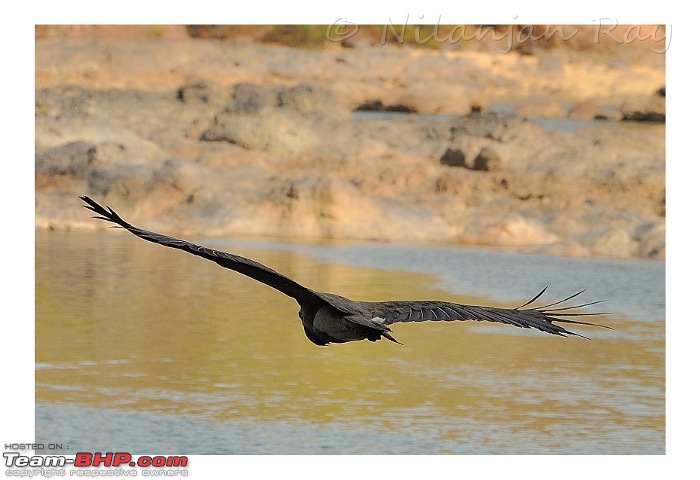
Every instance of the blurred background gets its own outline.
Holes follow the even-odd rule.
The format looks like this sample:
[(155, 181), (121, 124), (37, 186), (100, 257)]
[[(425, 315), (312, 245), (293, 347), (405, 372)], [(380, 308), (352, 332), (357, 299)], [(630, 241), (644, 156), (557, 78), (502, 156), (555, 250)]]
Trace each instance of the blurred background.
[[(215, 26), (36, 26), (35, 170), (36, 268), (36, 442), (63, 442), (68, 454), (80, 449), (198, 453), (665, 453), (665, 30), (663, 26), (355, 25), (341, 18), (335, 25)], [(86, 194), (110, 206), (135, 225), (254, 258), (312, 288), (363, 300), (422, 298), (515, 307), (549, 284), (546, 304), (585, 288), (584, 301), (605, 300), (594, 320), (615, 330), (578, 329), (592, 340), (556, 338), (507, 326), (434, 322), (393, 328), (401, 346), (384, 342), (315, 347), (303, 335), (294, 301), (256, 282), (193, 257), (144, 242), (92, 219), (76, 196)]]
[(665, 258), (665, 41), (663, 26), (536, 26), (360, 26), (342, 23), (328, 26), (36, 26), (36, 221), (40, 228), (99, 228), (79, 209), (65, 207), (80, 193), (111, 204), (132, 219), (185, 234), (432, 242), (500, 246), (544, 253), (625, 258)]

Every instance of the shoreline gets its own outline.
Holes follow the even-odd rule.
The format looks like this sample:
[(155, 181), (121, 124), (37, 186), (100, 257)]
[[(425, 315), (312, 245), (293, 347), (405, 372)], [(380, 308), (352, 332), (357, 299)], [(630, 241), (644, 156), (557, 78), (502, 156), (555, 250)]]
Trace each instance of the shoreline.
[[(609, 46), (600, 52), (559, 48), (502, 54), (476, 49), (441, 50), (391, 45), (302, 49), (263, 43), (246, 36), (229, 40), (193, 39), (171, 29), (149, 37), (141, 30), (89, 30), (36, 38), (36, 226), (49, 229), (99, 228), (72, 199), (85, 193), (109, 205), (137, 225), (178, 235), (293, 237), (488, 246), (557, 255), (665, 259), (665, 129), (663, 123), (625, 123), (620, 118), (662, 115), (665, 98), (658, 93), (665, 80), (663, 57), (640, 48)], [(591, 120), (602, 116), (618, 123), (594, 124), (568, 132), (549, 128), (535, 119)], [(392, 118), (359, 118), (352, 112), (370, 101), (377, 108), (409, 109), (418, 113)], [(453, 116), (439, 122), (430, 116)]]

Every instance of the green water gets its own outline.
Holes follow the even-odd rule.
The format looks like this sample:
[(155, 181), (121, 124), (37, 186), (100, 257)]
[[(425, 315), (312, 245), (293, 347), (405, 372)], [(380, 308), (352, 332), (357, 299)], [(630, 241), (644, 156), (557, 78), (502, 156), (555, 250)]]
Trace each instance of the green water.
[[(584, 330), (593, 339), (561, 338), (501, 325), (433, 322), (395, 325), (394, 334), (404, 345), (381, 341), (317, 347), (305, 339), (294, 300), (245, 277), (184, 253), (144, 242), (121, 232), (97, 233), (36, 232), (36, 442), (63, 443), (67, 450), (166, 449), (184, 454), (211, 453), (665, 453), (665, 338), (663, 321), (642, 321), (616, 314), (605, 317), (614, 332)], [(249, 245), (233, 247), (236, 253), (256, 259), (314, 289), (334, 292), (359, 300), (428, 298), (480, 304), (499, 302), (449, 293), (439, 288), (440, 280), (417, 271), (380, 269), (323, 260), (293, 249), (260, 249)]]

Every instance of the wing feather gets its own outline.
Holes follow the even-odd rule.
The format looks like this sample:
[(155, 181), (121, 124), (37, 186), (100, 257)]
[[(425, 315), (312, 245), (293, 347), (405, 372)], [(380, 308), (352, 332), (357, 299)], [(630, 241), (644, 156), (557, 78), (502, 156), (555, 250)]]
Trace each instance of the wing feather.
[[(570, 335), (584, 337), (579, 334), (568, 330), (557, 323), (562, 323), (597, 326), (605, 328), (611, 328), (606, 326), (585, 322), (561, 318), (561, 316), (584, 315), (598, 315), (593, 313), (580, 312), (561, 312), (563, 311), (590, 305), (599, 302), (594, 302), (568, 307), (563, 307), (552, 309), (546, 308), (555, 305), (561, 305), (562, 301), (557, 302), (541, 307), (522, 308), (533, 303), (542, 291), (534, 299), (520, 307), (512, 309), (459, 304), (450, 302), (428, 301), (400, 301), (365, 303), (366, 308), (372, 308), (372, 315), (384, 319), (383, 324), (388, 325), (399, 322), (413, 322), (429, 320), (456, 321), (468, 320), (493, 322), (507, 324), (523, 328), (533, 328), (547, 333), (564, 336)], [(574, 295), (563, 300), (570, 300)]]
[(183, 240), (135, 227), (124, 220), (113, 210), (109, 207), (105, 208), (86, 195), (79, 197), (86, 203), (84, 207), (96, 213), (95, 218), (116, 224), (142, 239), (168, 247), (175, 248), (214, 262), (221, 266), (238, 272), (274, 288), (283, 293), (300, 301), (314, 299), (322, 300), (315, 292), (266, 266), (248, 258), (208, 248)]
[(87, 196), (81, 196), (86, 208), (97, 214), (94, 218), (112, 223), (145, 240), (165, 246), (178, 249), (214, 262), (221, 266), (238, 272), (274, 288), (298, 301), (301, 306), (304, 302), (325, 303), (346, 314), (348, 320), (380, 332), (383, 336), (395, 342), (387, 325), (399, 322), (420, 322), (428, 320), (459, 321), (463, 320), (486, 321), (508, 324), (523, 328), (534, 328), (550, 334), (584, 336), (568, 330), (557, 323), (596, 326), (606, 328), (611, 327), (569, 319), (574, 316), (596, 315), (595, 313), (579, 312), (576, 309), (599, 303), (593, 302), (570, 306), (561, 305), (584, 292), (580, 291), (561, 300), (538, 307), (530, 306), (545, 292), (546, 287), (528, 302), (514, 309), (467, 305), (448, 302), (426, 301), (354, 302), (338, 295), (314, 291), (260, 263), (244, 257), (205, 247), (183, 240), (135, 227), (124, 220), (111, 208), (102, 206)]

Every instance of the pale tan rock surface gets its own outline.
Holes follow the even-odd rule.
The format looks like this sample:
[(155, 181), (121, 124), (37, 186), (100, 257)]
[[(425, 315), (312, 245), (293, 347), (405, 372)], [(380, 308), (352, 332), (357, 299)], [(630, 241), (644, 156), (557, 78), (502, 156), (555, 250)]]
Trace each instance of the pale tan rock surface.
[[(554, 254), (665, 258), (665, 127), (665, 99), (664, 57), (642, 46), (618, 52), (609, 43), (603, 52), (556, 47), (545, 51), (500, 53), (487, 49), (434, 49), (360, 43), (357, 48), (344, 48), (337, 42), (312, 50), (260, 43), (247, 36), (231, 40), (193, 39), (176, 27), (167, 27), (157, 35), (115, 28), (111, 30), (60, 30), (36, 39), (36, 225), (45, 228), (104, 228), (81, 209), (77, 196), (86, 194), (110, 205), (137, 225), (182, 236), (275, 236), (493, 245)], [(352, 113), (362, 105), (396, 106), (418, 114)], [(537, 116), (584, 120), (575, 130), (537, 121)], [(584, 122), (604, 113), (611, 119), (628, 118), (655, 122)]]

